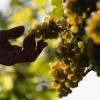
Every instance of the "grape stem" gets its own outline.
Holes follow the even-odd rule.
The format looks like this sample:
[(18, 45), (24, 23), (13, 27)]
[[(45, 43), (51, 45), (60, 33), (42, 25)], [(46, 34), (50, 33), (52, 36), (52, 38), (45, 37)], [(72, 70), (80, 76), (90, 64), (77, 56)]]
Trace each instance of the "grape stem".
[(88, 69), (87, 69), (85, 73), (84, 72), (83, 76), (86, 76), (89, 72), (93, 70), (93, 67), (92, 67)]

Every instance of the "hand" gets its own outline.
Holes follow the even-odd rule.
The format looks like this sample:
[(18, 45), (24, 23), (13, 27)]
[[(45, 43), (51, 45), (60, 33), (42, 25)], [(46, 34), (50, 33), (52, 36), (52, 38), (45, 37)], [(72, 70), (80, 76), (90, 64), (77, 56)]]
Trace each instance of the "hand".
[(21, 47), (17, 45), (11, 45), (9, 41), (7, 40), (11, 39), (15, 39), (19, 37), (23, 34), (25, 29), (24, 26), (18, 26), (20, 27), (16, 27), (8, 30), (0, 30), (0, 64), (6, 65), (8, 66), (18, 63), (27, 62), (31, 62), (36, 60), (36, 59), (42, 51), (47, 44), (46, 44), (42, 39), (36, 43), (34, 34), (30, 34), (24, 39), (23, 46)]

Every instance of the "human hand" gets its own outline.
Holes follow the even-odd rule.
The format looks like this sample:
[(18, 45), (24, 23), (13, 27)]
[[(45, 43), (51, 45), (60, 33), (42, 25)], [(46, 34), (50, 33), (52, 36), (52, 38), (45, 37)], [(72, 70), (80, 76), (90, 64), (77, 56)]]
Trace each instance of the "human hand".
[(36, 43), (34, 34), (30, 34), (24, 39), (23, 46), (21, 47), (17, 45), (11, 45), (9, 41), (7, 40), (11, 39), (15, 39), (19, 37), (23, 34), (25, 29), (24, 26), (20, 26), (7, 30), (0, 30), (0, 64), (6, 65), (8, 66), (18, 63), (27, 62), (31, 62), (36, 60), (36, 59), (42, 51), (47, 44), (41, 39), (41, 40)]

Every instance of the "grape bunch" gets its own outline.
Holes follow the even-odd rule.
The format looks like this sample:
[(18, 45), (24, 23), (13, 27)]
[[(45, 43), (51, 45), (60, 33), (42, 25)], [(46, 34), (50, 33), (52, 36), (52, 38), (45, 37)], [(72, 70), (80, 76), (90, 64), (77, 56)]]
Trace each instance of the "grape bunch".
[(55, 61), (50, 64), (51, 65), (50, 70), (50, 75), (52, 76), (53, 80), (53, 87), (58, 89), (59, 93), (60, 98), (61, 97), (66, 96), (70, 93), (72, 92), (72, 88), (74, 88), (78, 86), (78, 84), (83, 78), (86, 74), (86, 69), (88, 69), (87, 66), (89, 66), (89, 59), (87, 53), (86, 55), (87, 51), (86, 48), (86, 44), (81, 41), (82, 40), (77, 39), (78, 38), (74, 36), (74, 37), (76, 40), (73, 42), (64, 44), (64, 42), (59, 45), (57, 49), (57, 52), (60, 58), (60, 60), (59, 61)]
[(36, 39), (40, 39), (42, 38), (44, 40), (49, 39), (53, 39), (60, 38), (61, 41), (60, 42), (58, 46), (55, 50), (58, 56), (58, 60), (52, 61), (50, 64), (50, 74), (52, 78), (53, 81), (51, 86), (59, 91), (59, 97), (67, 96), (70, 92), (71, 93), (73, 88), (78, 87), (78, 84), (87, 74), (89, 72), (92, 70), (96, 71), (98, 76), (100, 76), (100, 58), (99, 60), (100, 50), (100, 1), (98, 0), (68, 0), (65, 2), (64, 11), (64, 15), (60, 20), (60, 18), (56, 16), (48, 17), (45, 18), (43, 23), (37, 25), (29, 32), (35, 35)]
[(60, 17), (54, 16), (50, 18), (47, 17), (45, 18), (43, 23), (36, 25), (35, 28), (30, 31), (32, 34), (35, 34), (35, 36), (38, 40), (39, 38), (46, 39), (55, 39), (59, 37), (59, 33), (63, 31), (63, 27), (59, 24), (60, 19), (58, 18)]
[(66, 4), (64, 12), (66, 13), (64, 14), (68, 17), (67, 21), (68, 19), (69, 24), (80, 24), (83, 20), (84, 19), (88, 16), (89, 13), (96, 10), (96, 3), (100, 0), (82, 0), (84, 1), (80, 0), (66, 0)]

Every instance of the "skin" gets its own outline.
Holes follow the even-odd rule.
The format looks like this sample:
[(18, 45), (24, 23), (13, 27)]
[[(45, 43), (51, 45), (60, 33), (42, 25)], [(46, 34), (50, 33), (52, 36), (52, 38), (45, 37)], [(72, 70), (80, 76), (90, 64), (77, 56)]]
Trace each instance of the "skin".
[(25, 29), (24, 26), (19, 26), (11, 29), (5, 30), (0, 30), (0, 64), (6, 65), (8, 66), (13, 65), (17, 63), (30, 62), (32, 62), (36, 60), (36, 59), (42, 51), (43, 50), (46, 45), (47, 47), (47, 45), (42, 39), (36, 43), (34, 34), (30, 34), (25, 38), (23, 42), (23, 46), (21, 47), (17, 45), (11, 45), (9, 41), (7, 40), (11, 39), (15, 39), (19, 37), (23, 34)]

